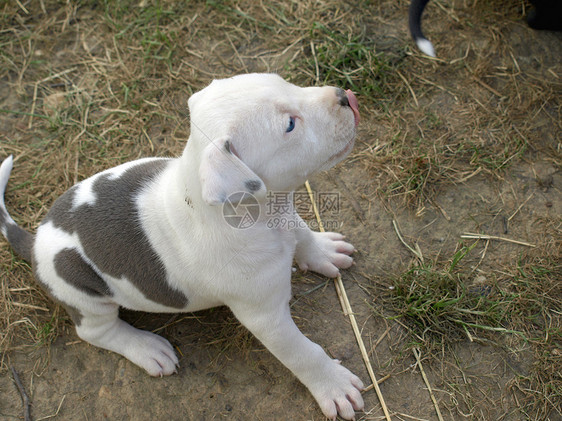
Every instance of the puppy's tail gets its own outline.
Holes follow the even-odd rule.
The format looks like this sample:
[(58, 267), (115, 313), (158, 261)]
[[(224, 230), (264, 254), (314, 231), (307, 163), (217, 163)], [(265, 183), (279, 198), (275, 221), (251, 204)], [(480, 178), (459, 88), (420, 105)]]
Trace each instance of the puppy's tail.
[(432, 44), (423, 34), (421, 28), (421, 17), (425, 7), (429, 0), (412, 0), (409, 9), (409, 30), (416, 44), (421, 51), (431, 57), (435, 57), (435, 52)]
[(7, 240), (18, 255), (30, 262), (32, 253), (32, 247), (34, 238), (32, 234), (19, 227), (9, 214), (4, 203), (4, 194), (13, 165), (13, 157), (10, 156), (4, 160), (0, 166), (0, 231)]

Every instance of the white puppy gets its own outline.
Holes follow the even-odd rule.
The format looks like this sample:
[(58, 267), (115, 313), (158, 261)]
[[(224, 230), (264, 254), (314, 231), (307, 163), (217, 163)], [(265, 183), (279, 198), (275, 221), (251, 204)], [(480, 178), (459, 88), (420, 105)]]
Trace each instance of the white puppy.
[[(75, 323), (79, 337), (92, 344), (121, 354), (155, 377), (175, 373), (178, 360), (170, 343), (160, 336), (135, 328), (118, 318), (118, 307), (150, 312), (190, 312), (221, 305), (227, 305), (239, 320), (286, 366), (308, 387), (327, 417), (353, 419), (356, 411), (362, 409), (361, 381), (302, 334), (292, 320), (289, 309), (291, 266), (294, 258), (302, 269), (309, 269), (331, 277), (352, 264), (353, 247), (338, 234), (312, 232), (294, 211), (286, 212), (290, 228), (269, 228), (266, 202), (273, 192), (289, 192), (301, 185), (312, 174), (329, 168), (344, 158), (352, 148), (359, 115), (356, 98), (351, 92), (331, 87), (297, 87), (272, 74), (249, 74), (216, 81), (190, 98), (191, 136), (181, 157), (174, 159), (150, 158), (137, 160), (99, 173), (75, 185), (57, 200), (33, 236), (17, 226), (6, 210), (3, 197), (12, 166), (12, 157), (7, 158), (0, 168), (0, 229), (15, 250), (32, 263), (36, 278), (49, 294), (64, 306)], [(225, 202), (233, 210), (237, 202), (251, 198), (259, 215), (252, 225), (240, 230), (225, 219)]]

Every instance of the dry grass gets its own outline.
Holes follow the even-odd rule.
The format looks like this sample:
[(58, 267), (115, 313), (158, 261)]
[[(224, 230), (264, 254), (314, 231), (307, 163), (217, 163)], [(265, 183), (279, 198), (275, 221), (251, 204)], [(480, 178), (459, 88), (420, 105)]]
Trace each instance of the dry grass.
[[(52, 202), (72, 184), (98, 171), (141, 156), (179, 155), (189, 135), (187, 98), (214, 78), (255, 71), (276, 72), (298, 84), (334, 84), (357, 91), (363, 118), (358, 144), (347, 165), (373, 182), (365, 197), (420, 210), (445, 186), (461, 185), (477, 175), (500, 181), (517, 164), (543, 158), (560, 170), (560, 136), (562, 125), (560, 63), (548, 56), (527, 54), (523, 46), (516, 50), (509, 38), (520, 36), (512, 28), (523, 12), (524, 2), (479, 2), (476, 10), (468, 2), (430, 3), (427, 33), (435, 42), (439, 59), (430, 61), (413, 51), (403, 24), (408, 2), (324, 1), (257, 2), (248, 0), (171, 2), (144, 1), (62, 3), (46, 0), (35, 2), (4, 2), (0, 6), (0, 160), (10, 153), (17, 157), (6, 200), (13, 217), (27, 229), (36, 227)], [(463, 264), (450, 268), (454, 259), (434, 253), (429, 264), (411, 267), (396, 279), (396, 295), (385, 293), (382, 303), (393, 306), (393, 312), (425, 355), (471, 337), (513, 350), (523, 341), (532, 350), (533, 366), (526, 376), (514, 377), (509, 386), (517, 398), (517, 408), (531, 419), (542, 419), (561, 413), (562, 383), (559, 370), (561, 354), (560, 220), (548, 219), (538, 227), (546, 235), (539, 249), (523, 253), (516, 264), (494, 268), (494, 288), (483, 295), (470, 290), (471, 274)], [(48, 342), (70, 326), (63, 311), (50, 302), (33, 281), (30, 269), (3, 244), (0, 250), (0, 349), (4, 371), (7, 352)], [(217, 328), (218, 347), (229, 341), (253, 346), (248, 334), (229, 321), (223, 330)], [(498, 332), (514, 332), (513, 343), (498, 341)], [(477, 400), (464, 391), (465, 407), (475, 407)]]

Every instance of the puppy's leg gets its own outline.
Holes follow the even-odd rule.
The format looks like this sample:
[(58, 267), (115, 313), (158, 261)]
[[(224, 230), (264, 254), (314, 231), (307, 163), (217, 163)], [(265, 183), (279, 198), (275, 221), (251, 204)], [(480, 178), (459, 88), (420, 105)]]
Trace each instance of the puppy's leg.
[(338, 233), (330, 232), (314, 232), (310, 230), (298, 215), (296, 216), (301, 221), (295, 225), (300, 228), (295, 229), (297, 244), (295, 254), (295, 259), (301, 270), (311, 270), (322, 274), (329, 277), (336, 277), (339, 273), (339, 268), (349, 268), (352, 264), (353, 260), (351, 256), (355, 249), (352, 245), (344, 241), (344, 236)]
[(289, 368), (310, 391), (317, 401), (324, 414), (331, 419), (335, 419), (338, 414), (345, 419), (354, 419), (356, 410), (362, 410), (364, 405), (361, 392), (363, 385), (360, 379), (344, 367), (336, 360), (331, 359), (320, 346), (311, 341), (302, 334), (296, 326), (291, 318), (288, 301), (284, 299), (282, 304), (273, 300), (268, 303), (263, 303), (259, 305), (247, 303), (239, 303), (230, 307), (236, 316), (285, 366)]
[[(55, 246), (39, 248), (44, 251), (37, 254), (34, 267), (36, 277), (49, 293), (66, 308), (75, 323), (77, 332), (80, 338), (96, 346), (119, 353), (146, 370), (150, 374), (154, 376), (168, 375), (173, 373), (178, 360), (172, 347), (167, 340), (155, 334), (137, 329), (118, 318), (118, 305), (112, 300), (112, 290), (84, 258), (77, 248), (62, 247), (63, 240), (67, 240), (67, 245), (72, 246), (69, 240), (63, 237), (58, 242), (51, 241)], [(39, 246), (44, 244), (46, 236), (38, 236)], [(51, 237), (65, 235), (52, 230)]]
[(146, 370), (151, 376), (158, 376), (169, 375), (175, 372), (178, 359), (170, 343), (160, 336), (147, 331), (137, 329), (118, 318), (118, 305), (109, 304), (95, 313), (81, 313), (82, 317), (76, 328), (79, 337), (93, 345), (121, 354), (132, 362)]

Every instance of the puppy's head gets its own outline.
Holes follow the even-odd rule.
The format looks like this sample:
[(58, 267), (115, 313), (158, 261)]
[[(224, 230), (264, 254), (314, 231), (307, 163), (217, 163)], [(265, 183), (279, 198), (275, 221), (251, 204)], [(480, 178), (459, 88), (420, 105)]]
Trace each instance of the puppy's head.
[(290, 191), (298, 187), (312, 174), (330, 168), (346, 157), (352, 148), (359, 116), (356, 99), (352, 92), (332, 87), (298, 87), (273, 74), (246, 74), (227, 79), (213, 81), (209, 86), (192, 96), (189, 101), (192, 137), (190, 141), (198, 142), (197, 148), (201, 151), (200, 175), (204, 199), (211, 204), (221, 203), (229, 194), (238, 191), (247, 191), (259, 197), (267, 191)]

